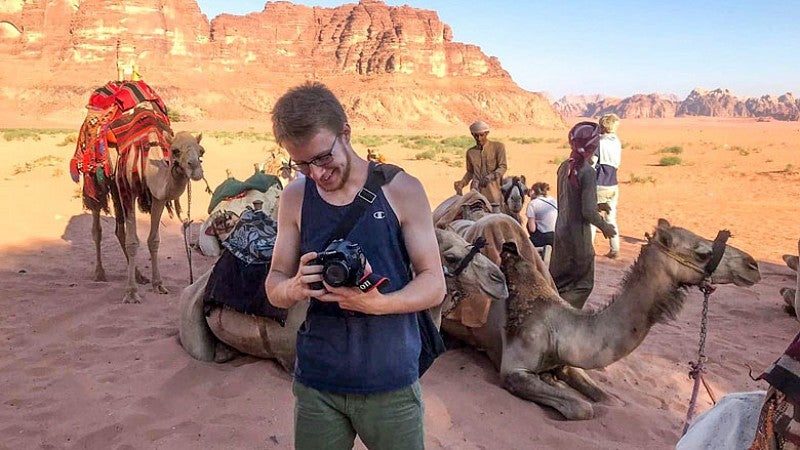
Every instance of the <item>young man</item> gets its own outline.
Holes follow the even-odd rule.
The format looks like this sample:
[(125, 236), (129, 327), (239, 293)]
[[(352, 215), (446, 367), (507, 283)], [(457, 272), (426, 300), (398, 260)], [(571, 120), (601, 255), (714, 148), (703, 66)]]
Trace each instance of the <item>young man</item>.
[(596, 173), (590, 162), (597, 148), (600, 136), (598, 124), (590, 122), (580, 122), (571, 129), (568, 136), (571, 149), (570, 158), (561, 164), (557, 172), (557, 195), (559, 212), (556, 220), (553, 250), (549, 269), (561, 297), (576, 308), (581, 309), (585, 303), (593, 289), (594, 275), (594, 249), (592, 244), (591, 225), (598, 227), (608, 239), (616, 234), (614, 226), (604, 221), (597, 211)]
[(266, 286), (269, 302), (285, 309), (311, 297), (306, 320), (297, 334), (297, 357), (293, 390), (295, 397), (295, 447), (299, 449), (351, 449), (356, 435), (371, 449), (423, 449), (423, 407), (418, 375), (418, 361), (421, 345), (416, 313), (440, 303), (446, 292), (429, 203), (419, 180), (401, 171), (378, 191), (346, 238), (360, 245), (373, 273), (389, 278), (389, 284), (364, 292), (355, 287), (325, 285), (319, 290), (312, 285), (322, 281), (321, 266), (313, 262), (352, 203), (362, 200), (358, 195), (375, 164), (362, 159), (351, 147), (351, 128), (341, 104), (326, 86), (314, 81), (289, 90), (276, 103), (272, 116), (275, 139), (291, 156), (295, 168), (306, 176), (289, 184), (280, 198), (277, 238)]
[(504, 145), (500, 142), (488, 140), (489, 125), (482, 121), (475, 121), (469, 128), (476, 145), (467, 150), (466, 159), (466, 172), (462, 179), (454, 183), (455, 190), (460, 193), (465, 186), (471, 181), (471, 189), (477, 190), (482, 194), (493, 204), (501, 205), (503, 201), (503, 196), (500, 189), (502, 179), (507, 169), (506, 153)]

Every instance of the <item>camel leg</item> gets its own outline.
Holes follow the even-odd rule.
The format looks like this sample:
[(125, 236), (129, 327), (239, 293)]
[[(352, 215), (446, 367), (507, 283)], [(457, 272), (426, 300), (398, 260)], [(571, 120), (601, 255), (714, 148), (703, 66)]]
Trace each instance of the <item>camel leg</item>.
[(162, 294), (168, 294), (169, 292), (163, 285), (158, 266), (158, 253), (160, 242), (160, 236), (159, 231), (160, 219), (164, 210), (165, 202), (159, 199), (153, 198), (153, 203), (151, 207), (151, 217), (150, 230), (147, 242), (149, 251), (151, 257), (152, 277), (152, 284), (154, 292)]
[(101, 258), (101, 251), (102, 229), (100, 221), (100, 208), (96, 209), (92, 209), (92, 234), (95, 245), (96, 255), (96, 263), (94, 281), (103, 282), (107, 281), (106, 275)]
[(135, 274), (136, 270), (136, 259), (139, 243), (137, 232), (135, 213), (131, 213), (126, 216), (124, 221), (125, 237), (125, 250), (127, 257), (127, 286), (126, 293), (123, 299), (123, 303), (141, 303), (142, 299), (138, 291)]
[(594, 382), (584, 370), (580, 368), (568, 366), (563, 366), (553, 371), (556, 377), (561, 380), (580, 393), (589, 398), (593, 401), (613, 405), (621, 405), (622, 403), (612, 396), (604, 391), (598, 384)]
[(536, 374), (523, 369), (517, 369), (503, 375), (503, 387), (518, 397), (543, 405), (550, 406), (557, 410), (568, 420), (584, 420), (591, 419), (594, 415), (593, 407), (589, 402), (579, 397), (576, 393), (572, 392), (568, 386), (554, 378), (549, 374)]
[[(797, 272), (796, 281), (796, 286), (794, 300), (793, 304), (795, 309), (795, 315), (800, 309), (800, 271), (797, 266), (797, 260), (794, 260), (794, 268)], [(798, 254), (798, 258), (800, 258), (800, 240), (798, 240), (798, 249), (797, 247)]]
[[(115, 233), (126, 262), (129, 260), (128, 254), (126, 248), (125, 214), (122, 208), (121, 200), (115, 183), (112, 183), (110, 190), (115, 212)], [(135, 279), (138, 284), (147, 284), (151, 281), (140, 273), (139, 268), (135, 266)]]

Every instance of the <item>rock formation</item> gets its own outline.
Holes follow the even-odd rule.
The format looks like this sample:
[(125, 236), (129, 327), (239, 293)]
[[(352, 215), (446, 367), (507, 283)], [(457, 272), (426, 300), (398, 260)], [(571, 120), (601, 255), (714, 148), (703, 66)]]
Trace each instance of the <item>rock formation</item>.
[(689, 116), (738, 117), (772, 118), (777, 120), (794, 121), (800, 120), (800, 100), (794, 98), (790, 92), (776, 98), (770, 95), (741, 99), (725, 88), (709, 91), (698, 88), (692, 91), (682, 102), (673, 95), (650, 94), (646, 95), (639, 94), (620, 100), (612, 97), (594, 96), (566, 96), (554, 103), (554, 107), (565, 117), (598, 117), (604, 114), (613, 112), (623, 118), (661, 118)]
[[(48, 98), (44, 104), (28, 105), (27, 111), (38, 115), (82, 108), (92, 89), (117, 76), (118, 69), (135, 68), (178, 113), (194, 118), (266, 118), (275, 100), (286, 88), (314, 78), (327, 84), (345, 100), (350, 113), (365, 125), (410, 126), (461, 124), (480, 118), (494, 125), (564, 126), (563, 120), (543, 95), (519, 89), (496, 58), (485, 55), (477, 45), (454, 42), (451, 28), (440, 21), (436, 12), (404, 6), (395, 8), (375, 0), (365, 0), (332, 8), (310, 7), (284, 2), (269, 2), (261, 12), (240, 16), (222, 14), (209, 22), (194, 0), (56, 0), (44, 2), (9, 0), (0, 5), (0, 78), (6, 90), (0, 91), (0, 107), (20, 107), (29, 97)], [(26, 67), (25, 73), (18, 75), (20, 66)]]

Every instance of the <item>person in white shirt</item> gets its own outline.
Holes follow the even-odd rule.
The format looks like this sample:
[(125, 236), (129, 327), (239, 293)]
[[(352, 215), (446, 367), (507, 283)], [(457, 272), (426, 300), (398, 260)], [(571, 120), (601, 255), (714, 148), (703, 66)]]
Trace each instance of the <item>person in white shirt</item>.
[(528, 205), (526, 210), (527, 222), (527, 228), (531, 241), (535, 247), (543, 247), (547, 245), (553, 246), (554, 232), (558, 211), (556, 199), (547, 195), (550, 188), (549, 184), (542, 182), (537, 182), (531, 187), (532, 198)]
[[(598, 160), (595, 167), (597, 171), (597, 194), (598, 204), (607, 204), (605, 219), (616, 228), (617, 234), (609, 239), (610, 249), (606, 256), (613, 259), (618, 257), (620, 248), (619, 228), (617, 221), (617, 210), (619, 198), (619, 190), (617, 174), (621, 161), (622, 146), (616, 132), (621, 119), (615, 114), (611, 113), (602, 116), (599, 120), (601, 133), (597, 155)], [(596, 233), (592, 233), (593, 238)]]

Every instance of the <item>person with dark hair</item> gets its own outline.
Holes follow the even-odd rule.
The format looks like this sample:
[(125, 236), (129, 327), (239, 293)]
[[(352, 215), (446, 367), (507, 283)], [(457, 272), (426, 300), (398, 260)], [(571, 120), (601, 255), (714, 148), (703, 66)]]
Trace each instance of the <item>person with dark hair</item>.
[(531, 241), (535, 247), (544, 247), (548, 245), (553, 245), (554, 237), (554, 231), (558, 213), (557, 200), (548, 195), (550, 188), (550, 184), (543, 182), (537, 182), (531, 188), (532, 198), (528, 205), (526, 210), (527, 222), (527, 228)]
[(488, 199), (491, 204), (500, 206), (503, 202), (503, 195), (501, 191), (501, 185), (503, 177), (507, 170), (506, 150), (503, 143), (489, 140), (488, 135), (490, 131), (489, 125), (479, 119), (470, 125), (469, 130), (476, 144), (467, 150), (466, 159), (466, 171), (463, 178), (454, 182), (454, 190), (460, 195), (464, 187), (469, 185), (472, 190), (477, 190)]
[(591, 159), (598, 146), (600, 135), (600, 127), (594, 122), (580, 122), (571, 129), (568, 136), (571, 149), (570, 158), (560, 165), (557, 172), (559, 213), (556, 221), (553, 251), (549, 268), (561, 297), (578, 309), (582, 308), (593, 289), (594, 277), (594, 258), (595, 254), (592, 242), (591, 225), (598, 227), (607, 239), (617, 234), (614, 226), (604, 221), (598, 212), (597, 201), (596, 172), (591, 165)]
[[(294, 393), (295, 449), (351, 449), (357, 435), (369, 449), (420, 449), (424, 448), (423, 407), (419, 376), (421, 342), (417, 313), (440, 303), (445, 295), (444, 277), (437, 246), (430, 206), (421, 182), (395, 166), (381, 165), (363, 159), (351, 146), (351, 127), (341, 103), (328, 88), (315, 81), (290, 89), (277, 102), (272, 113), (274, 138), (291, 156), (294, 168), (306, 176), (289, 183), (280, 198), (277, 236), (266, 287), (271, 304), (285, 309), (310, 298), (307, 317), (297, 333)], [(323, 267), (316, 259), (352, 207), (364, 206), (345, 239), (359, 246), (365, 258), (365, 280), (380, 279), (372, 286), (331, 286), (321, 274)], [(372, 192), (364, 187), (379, 171), (387, 182)]]

